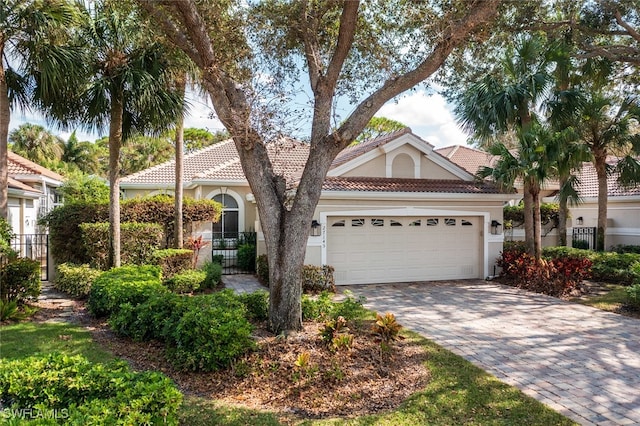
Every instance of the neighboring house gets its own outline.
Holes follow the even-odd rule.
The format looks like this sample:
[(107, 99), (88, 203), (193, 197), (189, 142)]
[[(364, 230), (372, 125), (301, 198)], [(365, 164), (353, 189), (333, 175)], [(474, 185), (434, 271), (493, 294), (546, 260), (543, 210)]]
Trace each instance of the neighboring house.
[[(629, 244), (640, 245), (640, 187), (622, 188), (617, 182), (617, 175), (611, 174), (608, 178), (608, 209), (607, 216), (606, 245), (610, 247), (621, 244)], [(592, 249), (595, 243), (595, 229), (597, 225), (598, 207), (598, 190), (597, 175), (592, 163), (586, 161), (577, 175), (578, 181), (577, 191), (581, 199), (581, 203), (576, 206), (570, 206), (570, 216), (567, 224), (569, 241), (573, 238), (587, 241)], [(474, 175), (483, 166), (492, 167), (498, 161), (496, 157), (479, 150), (464, 146), (452, 146), (435, 150)], [(547, 227), (543, 231), (543, 242), (545, 246), (558, 244), (558, 237), (557, 230)], [(558, 188), (557, 182), (550, 182), (543, 194), (545, 198), (543, 202), (557, 202), (556, 196)], [(524, 231), (516, 228), (513, 232), (513, 239), (524, 239)], [(612, 157), (608, 159), (609, 166), (614, 166), (619, 159)], [(521, 186), (516, 185), (517, 190), (520, 195), (522, 191)], [(518, 203), (521, 198), (516, 198), (511, 203)]]
[[(607, 217), (606, 242), (607, 248), (622, 244), (627, 245), (640, 245), (640, 185), (629, 188), (623, 188), (617, 182), (618, 175), (612, 174), (607, 178), (608, 188)], [(598, 187), (596, 171), (592, 163), (583, 163), (582, 169), (577, 176), (579, 181), (578, 190), (582, 201), (579, 205), (570, 207), (573, 226), (577, 228), (595, 229), (597, 225), (598, 209)], [(612, 157), (607, 162), (610, 166), (614, 166), (619, 159)]]
[(60, 175), (29, 160), (15, 153), (8, 151), (8, 171), (9, 179), (8, 190), (9, 194), (8, 203), (8, 209), (9, 221), (15, 234), (37, 234), (40, 230), (37, 224), (38, 219), (53, 209), (59, 201), (55, 189), (63, 184), (64, 178)]
[[(336, 284), (356, 284), (475, 278), (483, 278), (494, 273), (495, 260), (502, 248), (503, 235), (492, 233), (492, 223), (502, 222), (503, 206), (514, 195), (501, 192), (492, 183), (476, 181), (473, 175), (435, 151), (433, 145), (419, 138), (408, 128), (347, 148), (336, 157), (325, 180), (307, 246), (305, 263), (334, 266)], [(184, 159), (184, 185), (186, 197), (215, 199), (225, 205), (221, 222), (198, 229), (206, 239), (217, 241), (240, 231), (258, 230), (258, 252), (265, 253), (265, 248), (254, 198), (244, 176), (233, 140), (228, 140), (186, 155)], [(170, 161), (123, 178), (120, 185), (127, 198), (151, 194), (173, 192), (175, 163)], [(287, 140), (269, 145), (268, 151), (276, 172), (285, 176), (288, 186), (294, 190), (308, 156), (309, 146), (303, 143)]]

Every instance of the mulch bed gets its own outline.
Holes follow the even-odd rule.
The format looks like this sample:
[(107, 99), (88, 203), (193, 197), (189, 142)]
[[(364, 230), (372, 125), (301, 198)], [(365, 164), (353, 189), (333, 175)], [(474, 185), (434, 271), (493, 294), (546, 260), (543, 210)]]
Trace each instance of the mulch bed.
[[(91, 331), (95, 341), (119, 357), (128, 361), (134, 369), (160, 371), (172, 378), (183, 393), (213, 399), (231, 405), (254, 409), (274, 411), (288, 417), (308, 418), (347, 417), (376, 413), (396, 408), (410, 395), (424, 388), (429, 380), (429, 372), (425, 366), (426, 354), (424, 348), (411, 338), (395, 342), (391, 352), (384, 354), (369, 332), (371, 321), (363, 322), (351, 331), (355, 336), (352, 348), (348, 350), (330, 351), (323, 343), (319, 335), (320, 323), (310, 322), (304, 324), (304, 330), (284, 338), (275, 336), (264, 329), (264, 324), (258, 324), (254, 333), (259, 348), (236, 362), (229, 369), (210, 373), (180, 372), (165, 359), (164, 345), (158, 342), (137, 342), (116, 336), (107, 325), (86, 315), (82, 319), (83, 325)], [(310, 354), (308, 365), (303, 369), (295, 365), (296, 360), (303, 351)]]

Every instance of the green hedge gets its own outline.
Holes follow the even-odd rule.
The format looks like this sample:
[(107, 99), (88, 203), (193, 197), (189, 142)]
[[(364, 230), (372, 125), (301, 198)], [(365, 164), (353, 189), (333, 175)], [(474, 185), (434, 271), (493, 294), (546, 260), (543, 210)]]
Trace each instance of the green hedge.
[[(108, 222), (108, 203), (88, 203), (80, 203), (66, 204), (56, 208), (39, 221), (43, 225), (48, 226), (50, 233), (50, 249), (54, 259), (58, 264), (69, 262), (77, 264), (89, 264), (90, 260), (84, 250), (83, 243), (78, 237), (80, 233), (80, 224), (87, 223)], [(121, 201), (121, 222), (159, 223), (162, 227), (164, 235), (168, 238), (173, 235), (174, 218), (175, 207), (173, 198), (165, 195), (155, 196)], [(211, 200), (194, 200), (185, 196), (183, 207), (183, 221), (185, 230), (190, 228), (192, 223), (201, 221), (212, 222), (218, 221), (222, 210), (221, 204)], [(166, 239), (162, 247), (166, 247)]]
[(170, 278), (176, 274), (180, 273), (193, 267), (193, 261), (194, 251), (187, 249), (163, 249), (161, 250), (157, 250), (153, 253), (152, 258), (153, 263), (161, 267), (163, 277), (166, 279)]
[[(152, 262), (154, 252), (159, 248), (162, 241), (162, 228), (159, 224), (147, 223), (126, 222), (121, 224), (121, 264), (128, 264), (141, 265)], [(110, 239), (109, 234), (109, 223), (102, 222), (100, 223), (87, 223), (80, 225), (85, 250), (92, 266), (105, 271), (109, 264)]]
[(256, 246), (253, 244), (242, 244), (238, 246), (237, 257), (237, 265), (241, 270), (249, 272), (254, 272), (256, 269)]
[(164, 281), (164, 285), (170, 290), (176, 293), (190, 293), (201, 289), (206, 281), (207, 275), (205, 271), (195, 270), (187, 270), (174, 275), (170, 278)]
[(622, 284), (631, 284), (636, 277), (640, 278), (640, 275), (632, 269), (632, 265), (640, 261), (640, 254), (629, 252), (615, 253), (617, 252), (596, 252), (588, 250), (564, 247), (548, 247), (543, 249), (543, 256), (547, 258), (553, 258), (573, 256), (577, 256), (587, 258), (593, 263), (592, 268), (592, 278), (597, 281), (621, 283)]
[(124, 303), (108, 322), (116, 333), (139, 340), (155, 339), (167, 343), (167, 357), (178, 369), (196, 371), (212, 371), (227, 366), (235, 359), (255, 346), (251, 337), (252, 327), (247, 318), (248, 313), (244, 303), (229, 289), (208, 295), (188, 296), (157, 294), (152, 295), (140, 304)]
[(593, 263), (593, 276), (595, 280), (610, 282), (615, 282), (627, 285), (633, 282), (637, 275), (631, 268), (634, 263), (640, 262), (640, 254), (630, 253), (623, 253), (603, 252), (596, 254)]
[[(318, 293), (324, 291), (336, 292), (334, 274), (334, 267), (327, 265), (320, 266), (312, 265), (303, 265), (301, 276), (303, 293)], [(263, 254), (257, 257), (256, 263), (257, 267), (257, 276), (262, 283), (268, 286), (269, 282), (269, 269), (267, 256)]]
[[(178, 409), (182, 401), (182, 396), (170, 379), (158, 372), (132, 372), (124, 361), (117, 361), (107, 364), (93, 364), (81, 356), (67, 356), (59, 354), (50, 354), (43, 356), (35, 356), (11, 361), (0, 359), (0, 398), (5, 404), (12, 403), (7, 408), (23, 409), (28, 408), (41, 409), (43, 413), (54, 413), (67, 424), (113, 425), (118, 424), (136, 425), (145, 424), (157, 424), (178, 425)], [(49, 424), (58, 424), (55, 420)]]
[(221, 282), (222, 272), (222, 265), (218, 263), (214, 262), (205, 262), (202, 268), (206, 275), (205, 280), (202, 285), (202, 289), (210, 289), (215, 288), (219, 286)]
[(91, 268), (89, 265), (76, 265), (65, 263), (57, 266), (57, 271), (54, 283), (55, 288), (68, 294), (73, 297), (83, 298), (88, 296), (92, 283), (102, 272), (99, 270)]
[(40, 272), (41, 274), (41, 266), (39, 262), (26, 258), (18, 258), (0, 267), (0, 298), (4, 301), (13, 301), (22, 302), (30, 298), (36, 298), (40, 295), (41, 285)]
[(95, 279), (91, 288), (87, 304), (89, 310), (94, 316), (99, 317), (107, 316), (117, 312), (122, 304), (129, 303), (136, 305), (143, 302), (153, 294), (170, 292), (161, 282), (161, 272), (159, 266), (126, 266), (112, 269), (103, 273)]
[(200, 371), (213, 371), (227, 366), (235, 359), (254, 347), (255, 343), (251, 338), (252, 326), (248, 320), (245, 306), (241, 303), (231, 290), (224, 290), (213, 294), (195, 297), (191, 298), (190, 305), (179, 320), (172, 336), (173, 345), (168, 348), (168, 356), (175, 366), (183, 370)]

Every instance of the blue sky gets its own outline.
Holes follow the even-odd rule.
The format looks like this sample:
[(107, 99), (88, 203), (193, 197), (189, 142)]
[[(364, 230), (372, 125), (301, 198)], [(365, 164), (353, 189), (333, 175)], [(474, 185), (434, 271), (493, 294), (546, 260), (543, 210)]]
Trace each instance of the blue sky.
[[(385, 117), (399, 121), (412, 128), (413, 132), (436, 147), (440, 147), (466, 143), (467, 135), (459, 128), (452, 114), (452, 106), (446, 102), (444, 98), (437, 94), (429, 94), (424, 90), (416, 90), (384, 105), (376, 115)], [(221, 123), (216, 119), (211, 117), (213, 113), (213, 109), (207, 98), (191, 94), (189, 101), (191, 105), (190, 115), (185, 119), (185, 127), (193, 127), (202, 128), (212, 131), (223, 130)], [(48, 125), (38, 113), (31, 111), (23, 113), (19, 111), (12, 111), (10, 131), (27, 122), (43, 125), (66, 140), (71, 132), (55, 129)], [(78, 128), (77, 133), (80, 140), (88, 140), (92, 141), (103, 135), (89, 134)]]

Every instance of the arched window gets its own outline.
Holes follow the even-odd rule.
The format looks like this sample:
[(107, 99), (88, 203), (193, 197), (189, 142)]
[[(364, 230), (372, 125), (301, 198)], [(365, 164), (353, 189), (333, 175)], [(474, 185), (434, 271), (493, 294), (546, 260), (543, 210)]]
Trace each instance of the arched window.
[(235, 198), (225, 193), (214, 195), (213, 200), (223, 204), (223, 211), (220, 220), (213, 224), (213, 234), (212, 236), (214, 240), (231, 238), (236, 239), (238, 238), (239, 226), (239, 208), (238, 203)]

